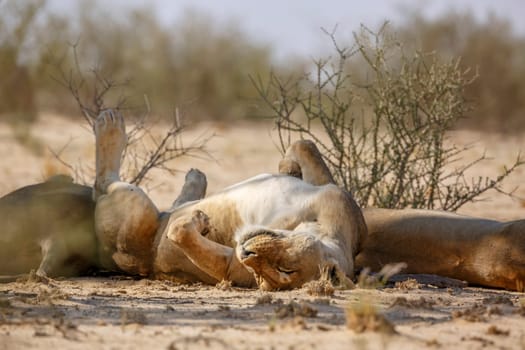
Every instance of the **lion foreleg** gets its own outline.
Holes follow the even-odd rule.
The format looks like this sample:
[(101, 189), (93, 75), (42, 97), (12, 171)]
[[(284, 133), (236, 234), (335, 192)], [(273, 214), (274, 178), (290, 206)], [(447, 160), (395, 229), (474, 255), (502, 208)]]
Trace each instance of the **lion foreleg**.
[(169, 224), (167, 230), (167, 237), (178, 245), (189, 259), (200, 269), (212, 277), (218, 280), (231, 280), (235, 285), (242, 286), (255, 286), (255, 281), (253, 275), (238, 261), (233, 248), (219, 244), (204, 237), (202, 234), (209, 230), (209, 218), (201, 211), (197, 210), (192, 213), (190, 218), (186, 217), (182, 217)]

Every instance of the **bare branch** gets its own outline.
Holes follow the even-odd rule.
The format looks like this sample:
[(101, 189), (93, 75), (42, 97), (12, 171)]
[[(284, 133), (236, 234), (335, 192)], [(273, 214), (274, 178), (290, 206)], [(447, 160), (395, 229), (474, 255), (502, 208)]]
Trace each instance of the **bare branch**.
[[(189, 146), (183, 144), (181, 136), (184, 130), (181, 113), (178, 107), (175, 111), (172, 125), (160, 140), (152, 134), (152, 130), (155, 123), (151, 123), (150, 116), (151, 107), (148, 98), (144, 96), (145, 113), (141, 113), (128, 119), (127, 143), (123, 153), (123, 164), (121, 175), (123, 179), (137, 185), (147, 185), (148, 175), (154, 168), (173, 174), (178, 171), (169, 164), (172, 160), (185, 156), (193, 157), (197, 156), (208, 155), (205, 149), (206, 144), (213, 135), (198, 139)], [(68, 90), (76, 102), (84, 119), (92, 129), (97, 116), (106, 108), (119, 109), (126, 109), (126, 96), (122, 93), (116, 98), (111, 98), (117, 88), (126, 89), (130, 80), (116, 81), (98, 65), (84, 72), (78, 53), (78, 42), (71, 44), (71, 49), (74, 60), (74, 67), (69, 69), (64, 68), (59, 61), (55, 66), (57, 74), (52, 78)], [(58, 161), (75, 173), (76, 179), (84, 174), (78, 174), (78, 169), (61, 158), (62, 151), (56, 152), (50, 150)]]

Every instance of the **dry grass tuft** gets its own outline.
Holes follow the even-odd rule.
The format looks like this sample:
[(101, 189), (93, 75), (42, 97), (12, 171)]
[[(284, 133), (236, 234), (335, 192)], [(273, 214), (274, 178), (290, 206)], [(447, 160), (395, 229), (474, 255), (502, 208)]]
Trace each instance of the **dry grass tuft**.
[(359, 288), (368, 289), (374, 289), (384, 287), (390, 278), (405, 269), (407, 265), (403, 263), (396, 263), (388, 264), (384, 265), (382, 269), (376, 274), (371, 274), (371, 270), (368, 268), (363, 269), (358, 277), (358, 282), (357, 284)]
[(306, 289), (306, 290), (309, 295), (316, 296), (325, 296), (330, 297), (334, 295), (335, 291), (335, 289), (331, 282), (323, 279), (318, 279), (320, 280), (311, 281), (307, 283), (302, 287)]
[(276, 317), (280, 319), (288, 317), (298, 317), (296, 316), (304, 317), (308, 317), (313, 318), (317, 316), (318, 310), (309, 304), (303, 301), (301, 302), (290, 301), (290, 303), (279, 306), (274, 310)]
[(501, 315), (502, 313), (501, 308), (494, 306), (489, 307), (481, 305), (474, 305), (473, 307), (462, 310), (457, 310), (452, 312), (451, 316), (455, 319), (460, 318), (470, 322), (486, 322), (488, 317), (495, 315)]
[(412, 278), (409, 278), (409, 279), (402, 281), (396, 282), (395, 284), (395, 288), (406, 291), (410, 290), (419, 289), (421, 286), (417, 280)]
[(510, 331), (501, 329), (494, 325), (490, 325), (492, 326), (489, 326), (486, 333), (489, 335), (506, 336), (510, 335)]
[(255, 304), (258, 305), (264, 305), (277, 304), (281, 304), (284, 302), (280, 299), (274, 299), (272, 295), (268, 293), (265, 293), (258, 297), (257, 298)]
[(220, 290), (223, 291), (231, 291), (232, 289), (232, 282), (228, 280), (223, 280), (218, 283), (217, 283), (215, 287)]
[(427, 299), (423, 297), (421, 297), (418, 299), (408, 299), (404, 297), (397, 297), (390, 306), (390, 308), (397, 306), (409, 308), (414, 308), (433, 309), (434, 304), (436, 303), (432, 300)]
[(336, 289), (345, 290), (354, 289), (355, 285), (351, 279), (347, 277), (345, 273), (334, 265), (325, 265), (320, 268), (320, 276), (318, 280), (310, 281), (303, 285), (309, 295), (316, 296), (333, 296)]
[(381, 313), (380, 313), (372, 303), (362, 301), (358, 303), (349, 305), (345, 310), (347, 327), (357, 333), (361, 333), (369, 331), (390, 334), (395, 334), (396, 332), (392, 323)]

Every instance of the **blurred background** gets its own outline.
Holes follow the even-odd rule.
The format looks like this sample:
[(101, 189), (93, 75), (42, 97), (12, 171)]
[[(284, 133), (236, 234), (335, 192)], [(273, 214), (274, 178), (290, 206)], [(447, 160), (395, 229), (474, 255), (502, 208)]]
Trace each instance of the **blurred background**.
[[(464, 93), (474, 107), (458, 127), (505, 132), (521, 132), (525, 126), (525, 22), (521, 18), (525, 12), (525, 3), (521, 0), (452, 0), (430, 1), (410, 0), (361, 2), (338, 0), (312, 1), (287, 1), (267, 0), (263, 2), (226, 0), (221, 1), (201, 0), (154, 1), (124, 0), (117, 1), (23, 0), (0, 0), (0, 120), (12, 123), (30, 123), (46, 112), (75, 118), (81, 112), (70, 90), (79, 89), (79, 95), (91, 96), (89, 78), (111, 81), (113, 95), (107, 95), (106, 104), (116, 104), (137, 114), (149, 111), (161, 117), (171, 117), (176, 107), (184, 109), (186, 121), (254, 119), (264, 117), (266, 112), (249, 77), (265, 79), (271, 71), (284, 76), (308, 72), (314, 59), (330, 56), (333, 47), (330, 39), (320, 28), (332, 31), (337, 25), (336, 36), (341, 45), (352, 45), (352, 34), (363, 24), (375, 30), (387, 19), (392, 31), (408, 48), (435, 51), (444, 59), (461, 56), (461, 66), (479, 75)], [(353, 66), (348, 71), (359, 71), (359, 66)]]

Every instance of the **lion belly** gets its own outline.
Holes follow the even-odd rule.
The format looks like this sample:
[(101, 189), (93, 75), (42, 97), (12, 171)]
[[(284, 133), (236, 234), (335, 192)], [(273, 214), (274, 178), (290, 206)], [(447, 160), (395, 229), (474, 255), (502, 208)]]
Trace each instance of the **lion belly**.
[(269, 225), (275, 222), (284, 216), (300, 216), (309, 210), (316, 194), (322, 187), (314, 186), (296, 178), (288, 176), (263, 174), (252, 178), (228, 188), (223, 192), (217, 195), (236, 204), (237, 211), (241, 220), (244, 225)]

